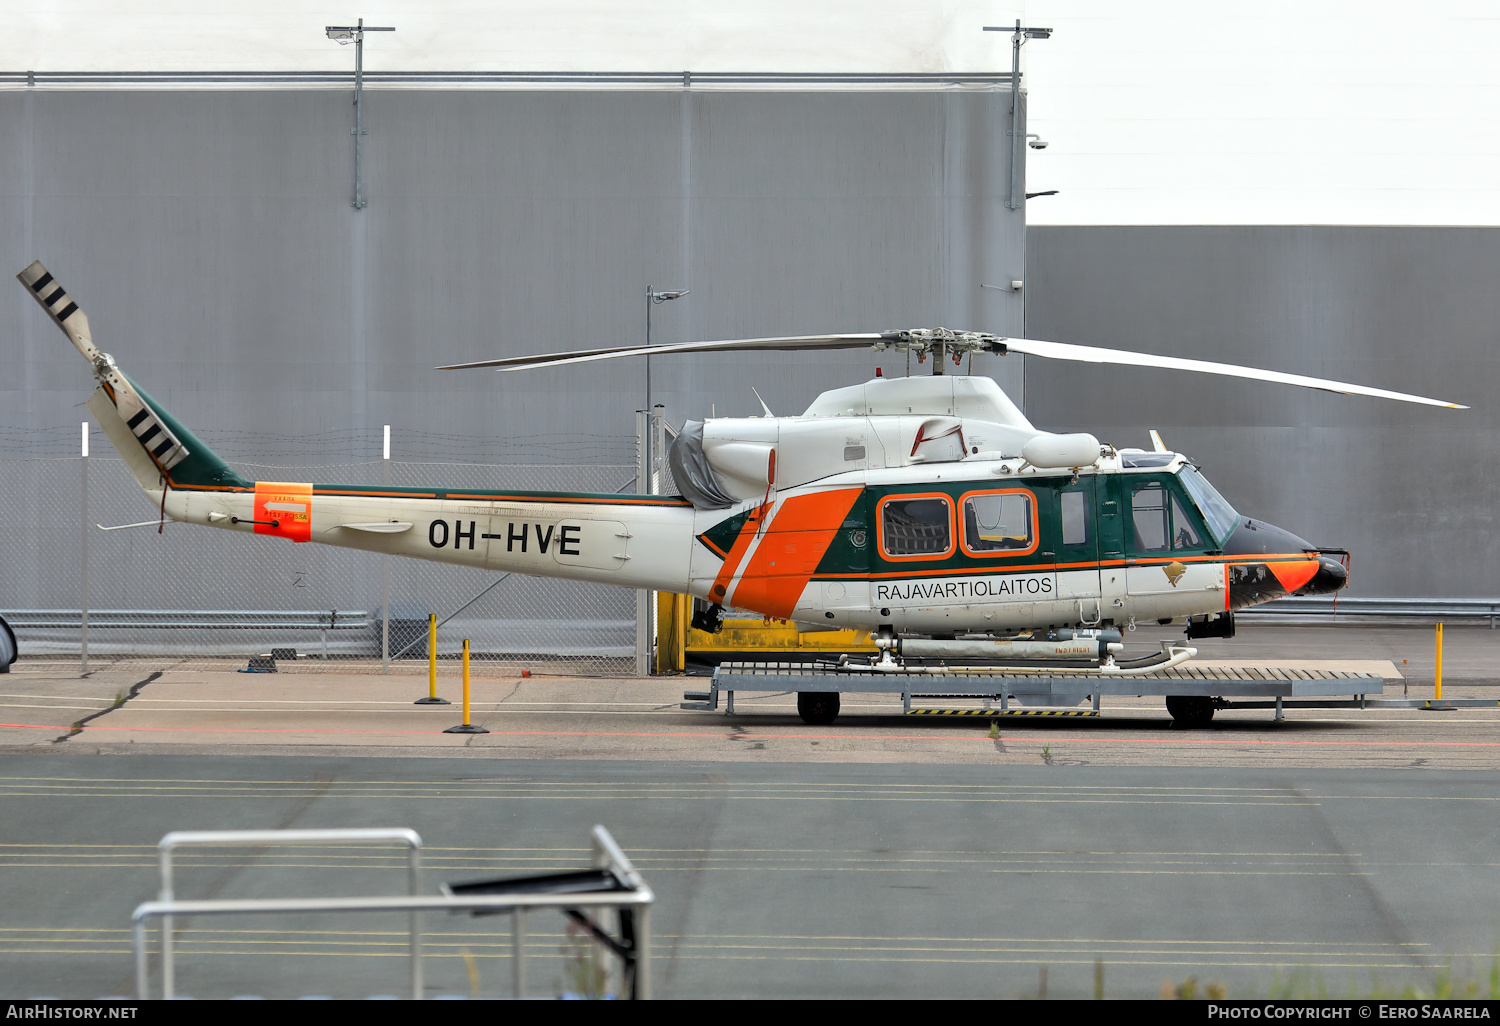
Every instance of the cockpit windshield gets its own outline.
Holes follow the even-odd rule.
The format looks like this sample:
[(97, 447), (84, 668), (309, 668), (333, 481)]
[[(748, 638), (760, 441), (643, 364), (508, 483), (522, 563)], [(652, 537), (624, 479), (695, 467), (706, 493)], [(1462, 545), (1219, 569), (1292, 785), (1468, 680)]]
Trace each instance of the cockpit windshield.
[(1205, 518), (1211, 530), (1221, 545), (1239, 521), (1238, 514), (1207, 480), (1190, 465), (1184, 465), (1179, 476), (1191, 497)]

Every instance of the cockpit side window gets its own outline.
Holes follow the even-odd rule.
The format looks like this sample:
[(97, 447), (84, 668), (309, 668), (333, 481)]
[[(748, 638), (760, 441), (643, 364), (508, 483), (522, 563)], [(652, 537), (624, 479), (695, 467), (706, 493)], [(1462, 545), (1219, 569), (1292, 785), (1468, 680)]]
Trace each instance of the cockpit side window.
[(1169, 491), (1164, 483), (1159, 481), (1147, 481), (1134, 486), (1132, 495), (1133, 535), (1133, 551), (1137, 553), (1161, 553), (1186, 550), (1202, 550), (1205, 546), (1201, 529), (1178, 496)]
[(1181, 502), (1174, 494), (1171, 498), (1172, 512), (1172, 546), (1174, 550), (1199, 549), (1204, 548), (1198, 529), (1185, 511)]
[(1159, 482), (1150, 482), (1134, 487), (1132, 502), (1134, 532), (1134, 551), (1138, 553), (1168, 552), (1171, 530), (1165, 490)]

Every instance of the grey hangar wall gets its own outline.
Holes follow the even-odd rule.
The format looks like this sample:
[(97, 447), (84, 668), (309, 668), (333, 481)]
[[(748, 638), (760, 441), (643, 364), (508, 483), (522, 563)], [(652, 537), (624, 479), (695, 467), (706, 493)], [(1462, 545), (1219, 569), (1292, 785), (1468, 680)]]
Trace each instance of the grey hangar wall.
[[(89, 313), (95, 339), (143, 387), (252, 478), (380, 481), (381, 425), (390, 423), (397, 483), (611, 490), (630, 478), (636, 411), (646, 403), (643, 360), (513, 374), (435, 372), (435, 364), (644, 340), (646, 285), (692, 292), (653, 311), (654, 341), (948, 325), (1020, 332), (1022, 296), (978, 288), (1024, 274), (1023, 212), (1005, 209), (1009, 93), (988, 85), (885, 89), (367, 89), (366, 210), (353, 211), (349, 88), (0, 89), (0, 264), (14, 272), (40, 257)], [(17, 284), (0, 295), (0, 608), (78, 608), (79, 489), (76, 458), (88, 370)], [(379, 609), (379, 563), (354, 553), (170, 529), (92, 534), (90, 601), (95, 608)], [(760, 412), (751, 385), (780, 413), (799, 411), (822, 390), (866, 379), (882, 363), (872, 354), (655, 359), (652, 391), (671, 419)], [(633, 594), (602, 587), (511, 579), (452, 626), (488, 650), (630, 652)], [(483, 590), (495, 575), (397, 560), (392, 598), (445, 616)], [(99, 466), (91, 484), (89, 521), (128, 524), (152, 513), (116, 467)], [(1006, 385), (1020, 389), (1020, 366), (992, 361)], [(92, 643), (120, 645), (123, 632), (106, 632)]]
[[(1476, 408), (1454, 413), (1197, 376), (1029, 362), (1023, 376), (1017, 358), (980, 361), (1043, 427), (1091, 429), (1113, 443), (1146, 445), (1149, 427), (1192, 455), (1241, 511), (1354, 553), (1355, 595), (1493, 596), (1495, 485), (1490, 471), (1500, 230), (1381, 228), (1031, 228), (1004, 206), (1008, 93), (990, 89), (764, 91), (371, 89), (367, 94), (367, 210), (351, 210), (350, 94), (344, 89), (0, 90), (0, 253), (12, 272), (41, 257), (89, 311), (97, 340), (142, 384), (230, 457), (316, 463), (331, 444), (340, 460), (378, 456), (380, 425), (391, 423), (398, 460), (414, 436), (482, 439), (474, 459), (501, 463), (517, 438), (619, 450), (645, 397), (641, 362), (513, 374), (433, 372), (436, 363), (642, 339), (645, 285), (693, 290), (652, 315), (656, 341), (944, 325), (1262, 365), (1449, 397)], [(17, 286), (0, 289), (0, 442), (72, 456), (88, 382), (82, 362)], [(821, 390), (905, 367), (892, 358), (741, 355), (654, 360), (655, 395), (673, 417), (755, 413), (754, 384), (778, 413), (798, 411)], [(1020, 295), (978, 287), (1025, 278), (1026, 325)]]
[(1241, 513), (1275, 523), (1316, 543), (1352, 550), (1351, 595), (1492, 598), (1500, 541), (1493, 531), (1500, 494), (1496, 473), (1500, 332), (1500, 228), (1228, 227), (1032, 227), (1029, 232), (1027, 333), (1033, 337), (1229, 362), (1351, 381), (1469, 404), (1472, 410), (1454, 411), (1201, 375), (1028, 361), (1026, 413), (1041, 427), (1086, 429), (1115, 444), (1149, 447), (1148, 429), (1158, 428), (1169, 446), (1190, 454)]
[[(89, 313), (97, 342), (189, 426), (298, 436), (347, 431), (378, 453), (380, 425), (392, 424), (396, 447), (412, 431), (490, 436), (498, 455), (512, 436), (630, 436), (644, 399), (644, 360), (517, 374), (434, 372), (436, 363), (644, 340), (646, 287), (690, 289), (692, 295), (654, 310), (654, 341), (950, 325), (1020, 332), (1022, 298), (978, 288), (1023, 274), (1023, 214), (1004, 207), (1008, 92), (950, 88), (891, 91), (366, 90), (368, 209), (352, 210), (351, 96), (347, 89), (0, 91), (0, 245), (6, 268), (42, 258)], [(875, 357), (753, 356), (653, 360), (654, 396), (673, 418), (758, 411), (751, 384), (780, 412), (798, 411), (821, 390), (871, 376)], [(0, 399), (10, 426), (76, 425), (74, 406), (89, 387), (81, 364), (18, 287), (0, 291)]]

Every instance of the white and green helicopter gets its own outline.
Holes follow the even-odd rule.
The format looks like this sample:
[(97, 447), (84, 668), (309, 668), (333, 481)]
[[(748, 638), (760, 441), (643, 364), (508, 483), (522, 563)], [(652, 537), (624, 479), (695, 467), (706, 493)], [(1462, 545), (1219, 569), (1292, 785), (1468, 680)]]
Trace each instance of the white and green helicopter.
[[(1119, 628), (1149, 621), (1185, 623), (1188, 638), (1234, 636), (1233, 612), (1284, 596), (1334, 593), (1346, 584), (1346, 551), (1319, 547), (1233, 509), (1184, 455), (1167, 450), (1153, 431), (1154, 451), (1115, 448), (1088, 434), (1055, 434), (1036, 429), (990, 377), (944, 374), (947, 363), (978, 352), (1195, 371), (1457, 409), (1458, 404), (1348, 383), (1211, 362), (943, 329), (683, 343), (650, 347), (650, 354), (862, 348), (905, 351), (932, 362), (932, 375), (870, 381), (825, 392), (801, 415), (687, 421), (667, 453), (679, 496), (393, 487), (247, 480), (211, 451), (94, 345), (86, 316), (39, 261), (18, 278), (89, 362), (99, 384), (87, 406), (162, 517), (215, 528), (512, 572), (692, 595), (702, 603), (693, 625), (713, 631), (727, 606), (795, 622), (809, 629), (852, 628), (873, 633), (885, 667), (904, 659), (991, 650), (1002, 657), (1075, 659), (1087, 651), (1112, 664)], [(475, 362), (443, 368), (513, 370), (640, 356), (646, 346), (618, 347)]]

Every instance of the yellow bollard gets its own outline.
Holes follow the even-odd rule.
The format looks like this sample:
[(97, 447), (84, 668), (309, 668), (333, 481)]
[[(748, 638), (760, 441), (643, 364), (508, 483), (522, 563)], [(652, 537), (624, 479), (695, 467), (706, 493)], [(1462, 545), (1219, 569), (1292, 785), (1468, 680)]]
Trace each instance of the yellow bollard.
[(466, 638), (463, 642), (462, 655), (462, 694), (463, 720), (462, 724), (445, 729), (444, 733), (463, 733), (478, 734), (489, 733), (484, 727), (472, 724), (470, 720), (470, 641)]
[(1442, 700), (1442, 669), (1443, 647), (1443, 622), (1438, 622), (1436, 628), (1435, 688), (1435, 700)]
[(427, 697), (416, 700), (413, 704), (423, 704), (446, 705), (451, 703), (437, 696), (437, 655), (436, 651), (437, 643), (437, 624), (435, 614), (429, 614), (428, 647), (429, 651), (429, 693)]

